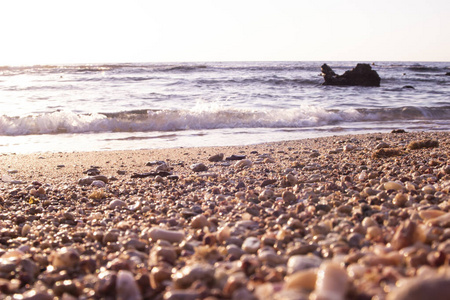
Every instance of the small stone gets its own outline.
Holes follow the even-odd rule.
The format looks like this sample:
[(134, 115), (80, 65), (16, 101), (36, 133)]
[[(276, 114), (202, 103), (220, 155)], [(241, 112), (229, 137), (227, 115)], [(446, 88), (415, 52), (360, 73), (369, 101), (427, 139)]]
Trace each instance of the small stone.
[(224, 158), (224, 154), (222, 153), (220, 153), (209, 157), (208, 160), (211, 162), (219, 162), (223, 160)]
[(60, 249), (55, 251), (52, 255), (52, 260), (51, 258), (52, 265), (56, 268), (62, 268), (67, 269), (72, 268), (78, 264), (80, 260), (80, 256), (77, 250), (76, 250), (72, 248), (64, 247)]
[(422, 190), (425, 194), (434, 194), (436, 191), (435, 187), (431, 185), (427, 185), (423, 187)]
[(313, 268), (315, 269), (308, 269), (300, 271), (297, 272), (285, 278), (285, 288), (288, 289), (314, 290), (317, 278), (317, 269)]
[(265, 187), (272, 184), (276, 183), (278, 181), (275, 179), (268, 179), (264, 180), (261, 184), (261, 187)]
[(356, 147), (352, 144), (347, 144), (343, 147), (343, 151), (346, 152), (351, 152), (351, 151), (355, 150)]
[(393, 204), (399, 207), (403, 207), (406, 203), (408, 199), (406, 195), (402, 193), (398, 193), (394, 198), (393, 200)]
[(191, 225), (192, 228), (199, 229), (206, 227), (210, 224), (209, 223), (207, 219), (204, 215), (200, 214), (192, 218)]
[(183, 232), (179, 231), (177, 231), (167, 230), (155, 227), (152, 227), (148, 232), (150, 238), (154, 240), (164, 240), (173, 243), (178, 243), (184, 240), (185, 236)]
[(324, 299), (343, 300), (347, 298), (345, 296), (349, 287), (349, 282), (347, 272), (341, 267), (337, 264), (332, 262), (328, 262), (322, 264), (319, 269), (317, 274), (317, 278), (314, 292), (316, 296), (315, 300), (316, 299)]
[(246, 158), (246, 156), (244, 155), (231, 155), (231, 156), (226, 158), (227, 161), (236, 160), (242, 160)]
[(117, 275), (116, 284), (116, 294), (117, 300), (142, 300), (142, 295), (138, 286), (131, 272), (126, 270), (120, 270)]
[(284, 191), (282, 194), (282, 199), (287, 203), (294, 203), (297, 199), (296, 195), (292, 192), (290, 191)]
[(94, 180), (91, 184), (91, 186), (98, 187), (98, 188), (102, 188), (106, 186), (105, 182), (100, 180)]
[(377, 150), (385, 148), (389, 148), (390, 147), (389, 144), (385, 143), (386, 142), (382, 142), (378, 144), (375, 146), (376, 151)]
[(323, 260), (316, 256), (306, 255), (295, 255), (290, 257), (287, 263), (287, 270), (288, 274), (292, 274), (301, 271), (313, 268), (317, 268), (321, 265), (322, 261)]
[(392, 247), (397, 250), (403, 249), (405, 247), (412, 245), (415, 241), (415, 234), (417, 226), (415, 222), (408, 220), (406, 220), (406, 221), (400, 224), (392, 238), (391, 243)]
[(115, 199), (110, 202), (108, 207), (111, 209), (119, 208), (124, 207), (127, 205), (126, 202), (123, 201), (119, 199)]
[(180, 269), (179, 271), (172, 275), (173, 282), (175, 289), (185, 289), (191, 286), (193, 282), (197, 281), (202, 282), (206, 284), (211, 284), (214, 280), (214, 274), (215, 270), (214, 270), (213, 266), (206, 264), (190, 264)]
[(170, 170), (169, 164), (168, 166), (164, 161), (163, 163), (162, 163), (159, 165), (157, 167), (155, 171), (158, 172), (169, 172)]
[(249, 237), (245, 239), (242, 245), (242, 249), (248, 253), (256, 253), (258, 249), (259, 249), (261, 245), (261, 241), (258, 238), (254, 237)]
[(192, 167), (190, 167), (192, 171), (196, 172), (200, 172), (207, 171), (208, 169), (208, 167), (202, 163), (197, 163), (192, 165), (190, 166)]
[(250, 168), (253, 164), (252, 161), (251, 161), (247, 159), (242, 159), (244, 160), (241, 160), (235, 163), (234, 167), (239, 170), (246, 168)]
[(387, 300), (419, 300), (426, 299), (441, 300), (445, 300), (449, 298), (450, 292), (450, 278), (436, 277), (434, 278), (416, 278), (407, 280), (399, 287), (392, 292), (387, 295)]
[(385, 190), (402, 190), (404, 189), (404, 185), (400, 183), (392, 181), (387, 181), (389, 182), (385, 182), (384, 185), (383, 184)]
[(108, 231), (103, 237), (102, 241), (104, 245), (108, 244), (109, 243), (113, 243), (118, 241), (119, 235), (117, 232), (112, 231)]

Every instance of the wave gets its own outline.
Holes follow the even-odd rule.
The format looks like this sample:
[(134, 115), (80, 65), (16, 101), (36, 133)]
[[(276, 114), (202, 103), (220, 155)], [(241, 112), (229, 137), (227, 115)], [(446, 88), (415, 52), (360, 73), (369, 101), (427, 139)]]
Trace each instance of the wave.
[(381, 108), (368, 109), (364, 108), (356, 109), (331, 110), (319, 107), (306, 106), (298, 108), (282, 109), (276, 109), (261, 111), (238, 109), (210, 108), (186, 110), (140, 110), (109, 113), (82, 114), (60, 111), (49, 113), (20, 117), (0, 116), (0, 135), (9, 135), (13, 136), (38, 134), (85, 133), (130, 132), (151, 132), (155, 131), (166, 132), (188, 130), (200, 130), (234, 128), (294, 128), (315, 127), (344, 124), (356, 122), (392, 121), (439, 120), (450, 120), (450, 106), (440, 107), (417, 107)]

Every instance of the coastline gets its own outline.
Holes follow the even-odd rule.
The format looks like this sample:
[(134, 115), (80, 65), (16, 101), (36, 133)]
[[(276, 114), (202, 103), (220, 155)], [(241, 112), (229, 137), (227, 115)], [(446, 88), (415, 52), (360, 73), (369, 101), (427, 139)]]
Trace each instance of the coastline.
[[(1, 206), (0, 265), (9, 265), (8, 276), (1, 275), (5, 295), (38, 293), (44, 297), (70, 295), (76, 298), (86, 295), (93, 298), (129, 295), (128, 299), (230, 298), (235, 299), (303, 299), (325, 297), (331, 293), (342, 299), (369, 299), (374, 296), (391, 299), (411, 299), (416, 286), (429, 291), (429, 295), (444, 295), (449, 291), (450, 273), (448, 267), (450, 252), (450, 202), (450, 131), (440, 132), (377, 133), (338, 136), (241, 146), (60, 153), (4, 154), (0, 157), (0, 198)], [(223, 160), (213, 161), (208, 159), (223, 152)], [(413, 149), (410, 142), (430, 141)], [(233, 155), (246, 157), (240, 160), (225, 160)], [(330, 282), (340, 279), (340, 286)]]

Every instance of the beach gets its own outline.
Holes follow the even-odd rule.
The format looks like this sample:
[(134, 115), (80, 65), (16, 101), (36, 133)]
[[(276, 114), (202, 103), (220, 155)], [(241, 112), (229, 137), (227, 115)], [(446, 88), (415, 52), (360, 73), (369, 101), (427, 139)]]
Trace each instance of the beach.
[(206, 147), (141, 150), (15, 154), (0, 155), (0, 205), (0, 296), (7, 299), (145, 299), (426, 299), (444, 299), (450, 293), (450, 271), (448, 266), (450, 254), (450, 163), (450, 135), (449, 131), (400, 132), (347, 135), (230, 147)]

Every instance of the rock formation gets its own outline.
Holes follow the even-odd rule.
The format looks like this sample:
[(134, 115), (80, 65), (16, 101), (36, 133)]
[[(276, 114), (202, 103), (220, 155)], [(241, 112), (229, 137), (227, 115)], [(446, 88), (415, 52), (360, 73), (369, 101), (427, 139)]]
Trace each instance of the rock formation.
[(381, 80), (377, 72), (373, 70), (369, 64), (358, 63), (356, 67), (351, 70), (347, 71), (342, 75), (338, 75), (326, 64), (322, 65), (322, 75), (325, 81), (322, 85), (352, 86), (373, 86), (377, 87), (380, 86), (380, 82)]

